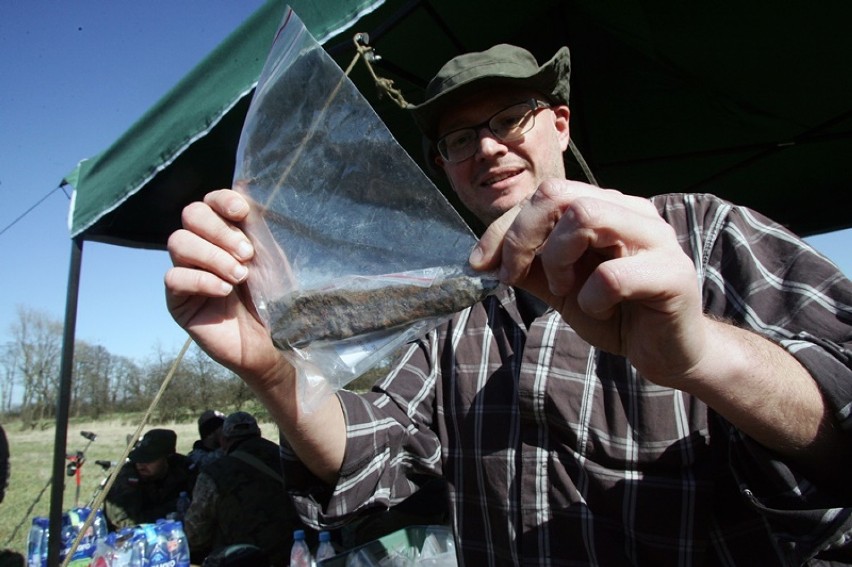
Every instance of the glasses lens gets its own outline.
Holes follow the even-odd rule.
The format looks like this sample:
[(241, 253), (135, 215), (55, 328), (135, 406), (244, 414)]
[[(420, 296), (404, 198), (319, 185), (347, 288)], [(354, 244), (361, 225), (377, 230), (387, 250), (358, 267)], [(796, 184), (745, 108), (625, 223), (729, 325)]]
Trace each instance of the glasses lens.
[(470, 128), (452, 132), (439, 140), (438, 148), (443, 158), (451, 162), (462, 161), (474, 153), (475, 142), (477, 138), (476, 131)]
[(528, 103), (524, 103), (515, 105), (504, 110), (493, 117), (489, 123), (490, 130), (499, 138), (505, 141), (511, 141), (520, 137), (532, 128), (534, 123), (534, 113)]

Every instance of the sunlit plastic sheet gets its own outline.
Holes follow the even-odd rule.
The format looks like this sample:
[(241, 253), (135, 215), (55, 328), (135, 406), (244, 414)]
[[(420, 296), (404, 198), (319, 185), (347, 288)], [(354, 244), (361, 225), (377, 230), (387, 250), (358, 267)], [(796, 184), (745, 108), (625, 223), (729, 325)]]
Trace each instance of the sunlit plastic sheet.
[(248, 282), (252, 297), (277, 346), (286, 352), (300, 373), (300, 393), (307, 402), (341, 388), (401, 346), (431, 328), (448, 315), (475, 303), (496, 287), (497, 280), (470, 272), (466, 258), (477, 240), (456, 211), (396, 141), (362, 95), (316, 41), (293, 12), (288, 10), (266, 63), (244, 126), (238, 150), (234, 188), (249, 198), (253, 209), (244, 227), (258, 249)]

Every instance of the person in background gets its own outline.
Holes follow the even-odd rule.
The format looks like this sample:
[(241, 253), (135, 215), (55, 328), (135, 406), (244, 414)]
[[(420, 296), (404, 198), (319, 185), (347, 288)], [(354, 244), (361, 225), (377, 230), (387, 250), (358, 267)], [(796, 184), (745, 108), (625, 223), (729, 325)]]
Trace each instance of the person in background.
[(2, 503), (5, 497), (6, 490), (8, 486), (9, 482), (11, 468), (10, 467), (10, 453), (8, 440), (1, 424), (0, 426), (0, 503)]
[(187, 456), (195, 468), (199, 471), (206, 465), (224, 455), (224, 450), (222, 447), (222, 425), (226, 416), (221, 412), (217, 410), (206, 410), (198, 417), (198, 423), (199, 439), (194, 442), (192, 448)]
[(150, 429), (129, 454), (128, 460), (117, 473), (116, 479), (105, 500), (104, 511), (110, 530), (146, 523), (153, 523), (177, 512), (177, 502), (181, 491), (191, 495), (196, 476), (187, 457), (176, 452), (177, 434), (171, 429)]
[[(0, 503), (2, 503), (5, 497), (5, 492), (8, 487), (11, 469), (10, 464), (10, 453), (8, 441), (2, 425), (0, 425)], [(0, 549), (0, 567), (24, 567), (25, 563), (25, 558), (20, 553), (10, 549)]]
[(393, 506), (417, 490), (420, 477), (443, 476), (447, 481), (456, 546), (465, 565), (814, 565), (852, 562), (852, 457), (852, 283), (832, 264), (795, 235), (756, 212), (706, 194), (662, 194), (649, 200), (567, 179), (563, 155), (569, 145), (569, 52), (564, 47), (542, 66), (524, 48), (502, 45), (450, 59), (427, 86), (425, 102), (411, 109), (415, 121), (428, 140), (434, 165), (444, 174), (460, 200), (486, 227), (468, 260), (473, 269), (498, 274), (504, 286), (407, 347), (396, 366), (365, 395), (341, 390), (308, 413), (299, 406), (295, 369), (273, 343), (245, 288), (255, 248), (240, 227), (250, 207), (236, 191), (217, 190), (183, 209), (183, 228), (170, 235), (168, 247), (174, 266), (165, 276), (167, 302), (173, 317), (208, 354), (243, 378), (279, 425), (288, 488), (304, 520), (312, 526), (336, 526), (366, 511)]
[(217, 557), (233, 546), (247, 544), (259, 548), (274, 566), (282, 566), (288, 563), (293, 530), (301, 527), (293, 506), (285, 491), (278, 445), (264, 438), (255, 418), (247, 412), (238, 411), (229, 415), (224, 421), (222, 429), (223, 446), (225, 455), (202, 469), (193, 492), (190, 506), (184, 518), (184, 526), (194, 564), (210, 555)]

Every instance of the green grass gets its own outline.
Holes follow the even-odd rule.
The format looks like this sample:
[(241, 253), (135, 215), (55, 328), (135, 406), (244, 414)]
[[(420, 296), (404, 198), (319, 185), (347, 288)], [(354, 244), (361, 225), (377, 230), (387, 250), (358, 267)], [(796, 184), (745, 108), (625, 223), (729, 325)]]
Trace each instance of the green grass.
[[(4, 501), (0, 505), (0, 549), (11, 549), (25, 554), (27, 537), (33, 516), (49, 516), (50, 500), (52, 487), (47, 486), (52, 472), (55, 429), (53, 423), (34, 430), (22, 430), (19, 422), (2, 423), (10, 445), (11, 478)], [(106, 474), (101, 467), (95, 464), (95, 460), (118, 461), (125, 449), (127, 436), (135, 432), (140, 417), (129, 416), (105, 421), (73, 421), (69, 424), (67, 439), (67, 453), (85, 450), (85, 462), (81, 470), (81, 482), (79, 494), (79, 506), (85, 506), (90, 502), (96, 489)], [(191, 449), (192, 444), (197, 438), (196, 424), (194, 419), (186, 423), (177, 423), (149, 425), (145, 428), (163, 427), (174, 429), (178, 435), (178, 451), (185, 454)], [(77, 495), (76, 477), (63, 476), (64, 487), (63, 510), (74, 506)], [(260, 423), (263, 437), (278, 442), (278, 432), (274, 424)], [(80, 431), (90, 431), (97, 435), (96, 440), (86, 447), (89, 441), (80, 435)]]

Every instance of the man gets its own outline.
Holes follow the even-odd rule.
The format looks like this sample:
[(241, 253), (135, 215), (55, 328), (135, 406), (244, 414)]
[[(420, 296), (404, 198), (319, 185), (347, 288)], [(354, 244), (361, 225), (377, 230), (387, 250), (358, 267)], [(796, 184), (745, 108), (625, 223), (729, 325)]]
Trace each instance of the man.
[(198, 423), (199, 439), (194, 442), (191, 450), (187, 456), (196, 470), (199, 471), (208, 464), (216, 460), (224, 454), (224, 450), (222, 447), (222, 427), (225, 417), (223, 413), (217, 410), (206, 410), (198, 417)]
[(153, 429), (148, 431), (129, 454), (128, 461), (122, 466), (114, 483), (107, 496), (104, 511), (111, 531), (120, 528), (146, 523), (153, 523), (177, 512), (177, 502), (181, 492), (191, 494), (195, 477), (190, 468), (190, 463), (186, 456), (176, 452), (176, 433), (169, 429)]
[(428, 85), (425, 102), (412, 110), (416, 121), (435, 148), (435, 161), (464, 205), (488, 227), (469, 258), (473, 269), (497, 271), (507, 287), (452, 319), (410, 347), (392, 373), (365, 396), (341, 391), (313, 413), (299, 412), (293, 369), (275, 349), (241, 285), (246, 279), (254, 248), (238, 226), (249, 210), (246, 202), (232, 191), (216, 191), (184, 209), (184, 229), (172, 234), (168, 247), (175, 267), (166, 274), (167, 300), (173, 316), (209, 354), (239, 374), (265, 404), (281, 429), (288, 484), (304, 517), (316, 524), (340, 522), (368, 507), (392, 505), (412, 492), (417, 475), (441, 475), (448, 480), (453, 520), (460, 555), (466, 565), (771, 565), (852, 559), (848, 534), (852, 528), (849, 470), (852, 387), (852, 283), (802, 241), (761, 215), (706, 195), (665, 195), (649, 200), (566, 180), (562, 155), (569, 143), (568, 51), (564, 48), (541, 67), (527, 51), (504, 45), (451, 59)]
[(272, 565), (283, 566), (288, 562), (292, 534), (298, 522), (295, 510), (285, 492), (278, 445), (261, 437), (260, 429), (253, 415), (239, 411), (231, 414), (225, 419), (222, 430), (225, 455), (203, 469), (200, 474), (193, 493), (192, 502), (183, 522), (194, 563), (212, 553), (217, 554), (237, 544), (250, 544), (261, 549)]

